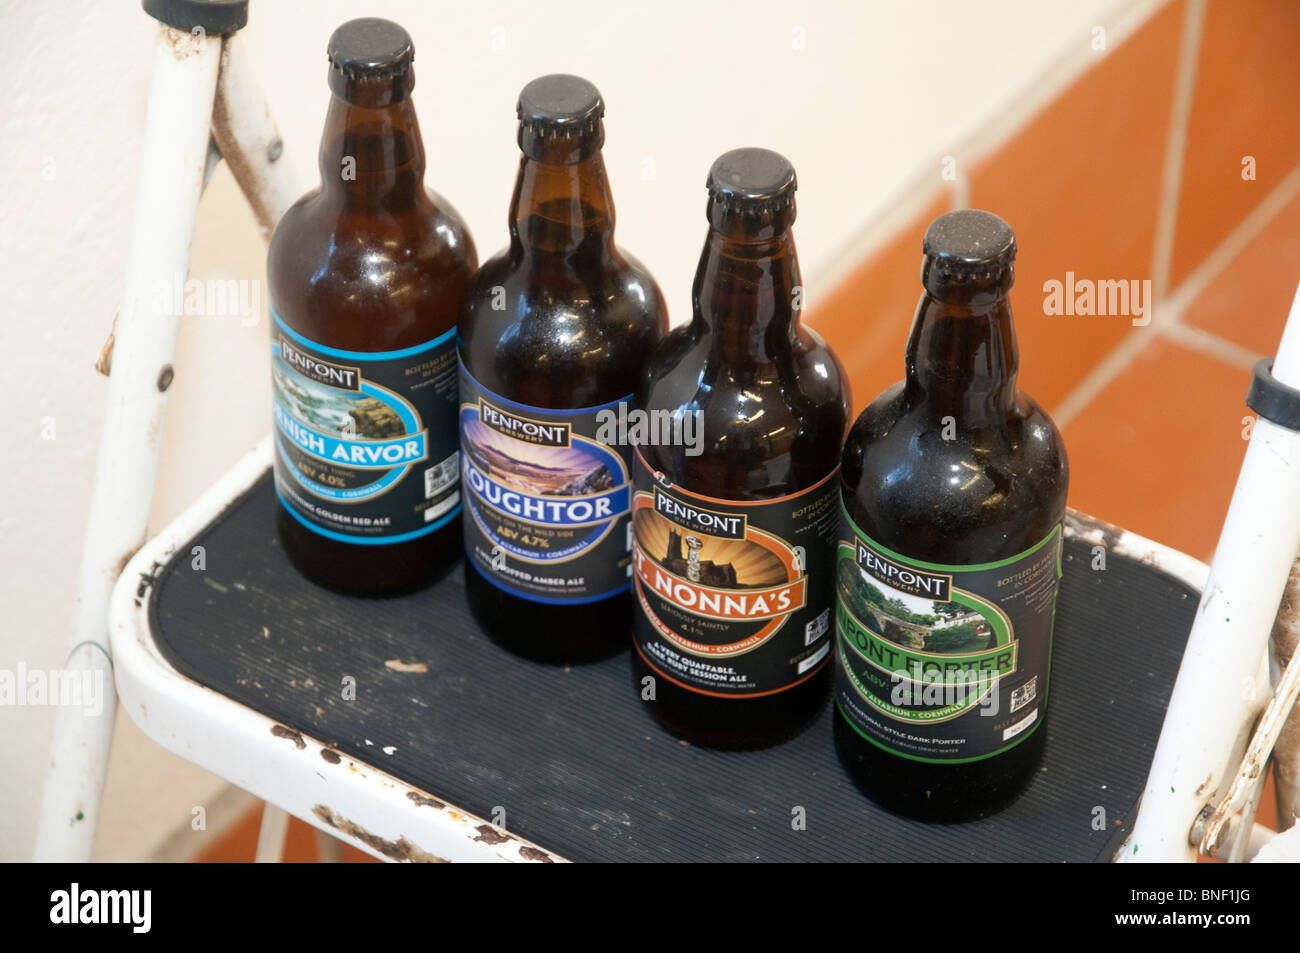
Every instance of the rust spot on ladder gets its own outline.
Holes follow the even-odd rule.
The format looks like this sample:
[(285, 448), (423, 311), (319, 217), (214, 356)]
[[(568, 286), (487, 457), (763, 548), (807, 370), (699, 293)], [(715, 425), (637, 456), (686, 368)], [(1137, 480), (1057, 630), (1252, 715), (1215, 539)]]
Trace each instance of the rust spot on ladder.
[(418, 806), (425, 806), (437, 809), (446, 809), (446, 803), (415, 791), (411, 791), (407, 793), (408, 799)]
[(268, 203), (272, 191), (269, 179), (270, 164), (278, 161), (283, 153), (283, 141), (267, 110), (265, 120), (271, 138), (260, 146), (261, 156), (256, 158), (259, 147), (251, 142), (246, 152), (234, 131), (234, 108), (228, 98), (227, 78), (228, 71), (223, 69), (220, 75), (213, 107), (212, 122), (212, 136), (222, 157), (250, 205), (264, 237), (268, 238), (275, 224), (275, 215)]
[(280, 724), (274, 724), (271, 729), (271, 734), (276, 737), (288, 739), (293, 742), (299, 750), (304, 750), (306, 746), (305, 742), (300, 733)]
[(115, 343), (115, 333), (120, 310), (113, 315), (109, 333), (102, 347), (94, 368), (105, 377), (111, 376), (112, 355)]
[(543, 863), (554, 863), (554, 859), (546, 852), (537, 848), (527, 845), (521, 845), (519, 849), (520, 856), (526, 860)]
[(113, 568), (111, 577), (115, 580), (121, 576), (127, 565), (134, 556), (144, 546), (144, 540), (142, 535), (141, 541), (128, 549), (119, 559)]
[(507, 842), (512, 839), (510, 835), (504, 834), (489, 824), (480, 824), (476, 829), (480, 834), (473, 840), (482, 842), (489, 845), (497, 845)]
[(1121, 528), (1083, 512), (1071, 509), (1067, 510), (1065, 521), (1067, 531), (1086, 542), (1095, 544), (1099, 542), (1109, 551), (1115, 549), (1124, 532)]
[(200, 30), (194, 33), (177, 29), (169, 26), (162, 26), (163, 38), (176, 60), (182, 61), (199, 53), (207, 42), (214, 42), (221, 43), (221, 36), (209, 37)]
[(448, 863), (446, 859), (434, 855), (411, 843), (404, 837), (400, 837), (396, 840), (389, 840), (370, 833), (352, 821), (337, 814), (325, 805), (318, 804), (313, 809), (313, 814), (325, 824), (332, 828), (365, 844), (389, 859), (401, 862), (436, 863)]
[(162, 563), (155, 560), (147, 573), (140, 573), (134, 602), (137, 607), (142, 606), (149, 589), (157, 580), (160, 572), (163, 567)]

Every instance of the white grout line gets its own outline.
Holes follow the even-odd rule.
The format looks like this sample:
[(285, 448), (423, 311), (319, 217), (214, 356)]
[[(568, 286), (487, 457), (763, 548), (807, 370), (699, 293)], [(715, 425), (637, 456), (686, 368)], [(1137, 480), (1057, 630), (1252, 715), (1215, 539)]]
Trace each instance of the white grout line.
[[(862, 265), (891, 243), (902, 229), (912, 222), (923, 210), (946, 191), (951, 192), (951, 182), (942, 181), (937, 188), (934, 184), (935, 176), (933, 172), (926, 172), (911, 181), (881, 213), (872, 217), (867, 226), (847, 242), (823, 264), (808, 271), (807, 287), (819, 289), (818, 300), (822, 300), (832, 293)], [(817, 311), (810, 309), (812, 324), (816, 323)], [(919, 271), (920, 245), (916, 249)], [(933, 167), (940, 167), (937, 158)]]
[(1205, 0), (1188, 0), (1179, 50), (1162, 173), (1152, 256), (1152, 293), (1147, 306), (1151, 308), (1151, 324), (1134, 333), (1130, 333), (1100, 360), (1050, 413), (1058, 427), (1065, 427), (1120, 375), (1150, 342), (1160, 336), (1161, 328), (1179, 321), (1163, 303), (1177, 220), (1178, 202), (1188, 125), (1195, 87), (1196, 67), (1205, 15)]
[(1163, 301), (1168, 288), (1173, 249), (1178, 219), (1179, 203), (1189, 124), (1192, 109), (1200, 48), (1206, 12), (1205, 0), (1188, 0), (1180, 45), (1161, 181), (1151, 263), (1153, 296), (1156, 301)]
[[(1100, 60), (1088, 43), (1078, 43), (1064, 48), (1051, 65), (1020, 86), (996, 112), (990, 122), (943, 153), (957, 157), (957, 181), (941, 181), (936, 188), (934, 170), (941, 168), (942, 156), (936, 155), (924, 167), (927, 171), (907, 183), (881, 214), (873, 216), (822, 265), (808, 272), (808, 285), (830, 293), (859, 266), (873, 256), (932, 201), (950, 187), (949, 209), (970, 207), (970, 182), (964, 170), (999, 148)], [(1115, 7), (1102, 18), (1109, 54), (1125, 42), (1172, 0), (1116, 0)], [(809, 316), (816, 321), (815, 311)]]
[[(1258, 356), (1247, 348), (1208, 331), (1183, 325), (1182, 320), (1191, 302), (1300, 190), (1300, 166), (1295, 169), (1167, 297), (1163, 292), (1169, 280), (1189, 122), (1206, 13), (1206, 0), (1189, 0), (1182, 36), (1163, 168), (1152, 259), (1154, 307), (1150, 326), (1128, 335), (1100, 361), (1051, 413), (1062, 428), (1120, 375), (1149, 341), (1166, 336), (1180, 344), (1241, 367), (1251, 367)], [(967, 168), (998, 148), (1095, 64), (1096, 55), (1087, 49), (1078, 54), (1062, 56), (1050, 69), (1035, 77), (989, 125), (960, 143), (949, 153), (960, 158), (956, 180), (935, 188), (931, 172), (918, 177), (904, 187), (883, 214), (875, 217), (814, 275), (816, 285), (831, 290), (887, 243), (948, 187), (951, 209), (969, 207), (971, 185)], [(1167, 0), (1146, 0), (1138, 4), (1124, 4), (1105, 18), (1109, 48), (1115, 49), (1165, 6)]]
[(1151, 324), (1143, 328), (1137, 328), (1103, 357), (1074, 389), (1055, 407), (1050, 409), (1050, 415), (1059, 428), (1064, 428), (1100, 393), (1129, 366), (1140, 351), (1159, 335), (1161, 317), (1157, 306), (1153, 311)]
[(1161, 329), (1163, 335), (1177, 343), (1248, 371), (1252, 369), (1256, 361), (1262, 356), (1249, 348), (1209, 331), (1184, 323), (1180, 320)]
[(1266, 196), (1252, 210), (1183, 281), (1169, 296), (1169, 307), (1180, 321), (1188, 307), (1252, 240), (1292, 201), (1300, 194), (1300, 165), (1298, 165)]
[(1249, 368), (1260, 355), (1215, 333), (1183, 324), (1183, 318), (1191, 305), (1205, 289), (1227, 266), (1300, 192), (1300, 166), (1296, 166), (1246, 217), (1169, 296), (1164, 304), (1157, 303), (1152, 316), (1152, 323), (1146, 329), (1137, 329), (1106, 355), (1060, 404), (1050, 411), (1058, 426), (1063, 427), (1078, 414), (1125, 370), (1128, 364), (1150, 341), (1162, 336), (1240, 367)]
[(969, 166), (997, 150), (1030, 121), (1057, 101), (1064, 92), (1087, 72), (1125, 43), (1149, 20), (1167, 6), (1171, 5), (1172, 0), (1147, 0), (1135, 3), (1130, 0), (1117, 5), (1101, 18), (1106, 37), (1106, 51), (1100, 54), (1092, 49), (1090, 43), (1080, 41), (1063, 49), (1058, 57), (1050, 65), (1028, 80), (997, 115), (997, 119), (966, 138), (952, 152), (963, 165)]

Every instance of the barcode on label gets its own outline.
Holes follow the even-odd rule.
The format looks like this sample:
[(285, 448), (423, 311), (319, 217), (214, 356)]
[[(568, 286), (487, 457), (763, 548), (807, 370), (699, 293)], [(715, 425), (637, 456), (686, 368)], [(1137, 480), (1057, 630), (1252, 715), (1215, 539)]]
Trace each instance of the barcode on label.
[(1010, 712), (1016, 712), (1037, 698), (1037, 684), (1038, 676), (1034, 676), (1022, 686), (1012, 691), (1010, 702)]
[(458, 469), (458, 454), (452, 454), (441, 462), (424, 470), (425, 498), (429, 499), (438, 495), (457, 482), (459, 476)]
[(810, 645), (826, 633), (829, 627), (829, 608), (824, 610), (812, 620), (805, 625), (805, 646)]

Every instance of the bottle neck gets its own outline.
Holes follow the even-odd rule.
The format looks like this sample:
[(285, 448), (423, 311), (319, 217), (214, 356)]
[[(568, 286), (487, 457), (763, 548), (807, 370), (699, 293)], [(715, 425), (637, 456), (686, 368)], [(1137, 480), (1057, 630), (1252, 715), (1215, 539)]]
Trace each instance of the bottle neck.
[(922, 295), (906, 349), (906, 387), (914, 405), (922, 401), (940, 416), (955, 416), (959, 426), (979, 424), (1007, 414), (1015, 401), (1018, 354), (1011, 311), (1005, 293), (983, 303), (946, 301), (926, 292)]
[(787, 230), (758, 242), (745, 241), (711, 228), (695, 276), (694, 295), (695, 319), (703, 322), (712, 335), (711, 356), (728, 364), (756, 363), (771, 364), (792, 346), (802, 300), (799, 259), (794, 248), (794, 235)]
[(802, 286), (792, 233), (788, 230), (762, 241), (746, 241), (710, 228), (692, 289), (695, 315), (711, 332), (713, 357), (727, 363), (772, 363), (791, 347), (798, 322), (798, 310), (802, 305)]
[(341, 204), (355, 210), (389, 210), (413, 205), (422, 198), (425, 155), (413, 104), (409, 96), (388, 105), (376, 106), (358, 105), (335, 95), (331, 99), (321, 143), (319, 162), (324, 193)]
[(601, 152), (597, 152), (574, 163), (551, 163), (523, 156), (510, 208), (510, 230), (512, 250), (529, 254), (570, 256), (597, 252), (606, 254), (613, 249), (614, 207)]

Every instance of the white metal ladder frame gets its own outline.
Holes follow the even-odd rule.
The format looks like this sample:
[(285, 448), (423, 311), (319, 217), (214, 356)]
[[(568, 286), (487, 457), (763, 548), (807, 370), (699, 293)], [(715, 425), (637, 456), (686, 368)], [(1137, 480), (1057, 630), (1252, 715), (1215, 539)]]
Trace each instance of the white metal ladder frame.
[(69, 705), (58, 708), (34, 849), (35, 860), (85, 861), (90, 858), (108, 759), (116, 707), (107, 624), (111, 589), (132, 556), (144, 544), (180, 318), (151, 293), (158, 283), (187, 272), (200, 194), (220, 159), (225, 158), (268, 239), (273, 225), (302, 192), (283, 156), (283, 145), (237, 33), (209, 36), (199, 27), (189, 31), (162, 24), (156, 37), (139, 175), (122, 303), (99, 367), (109, 373), (108, 393), (82, 550), (67, 670), (104, 681), (105, 705), (97, 717)]

